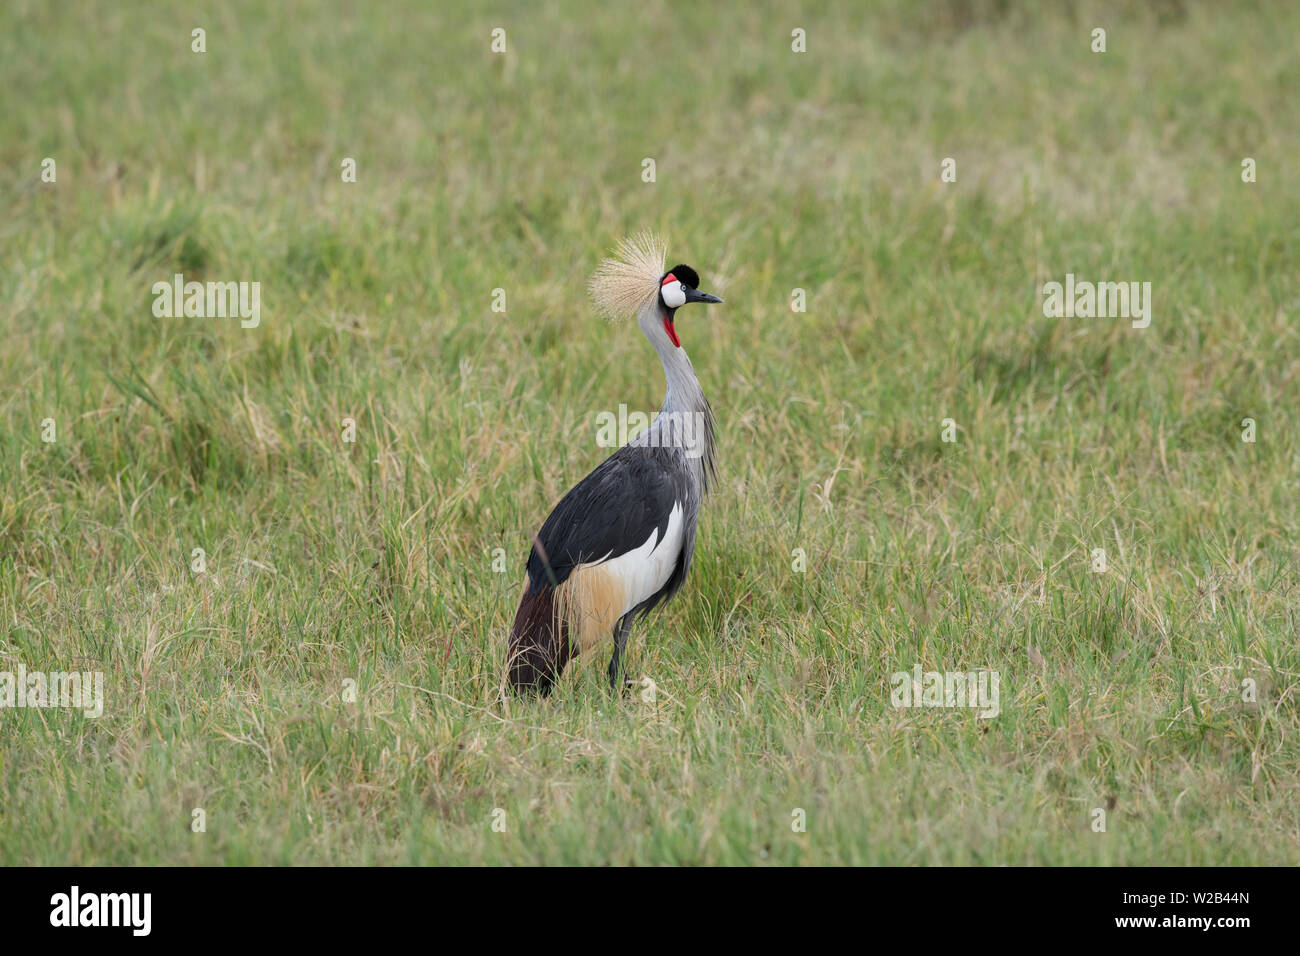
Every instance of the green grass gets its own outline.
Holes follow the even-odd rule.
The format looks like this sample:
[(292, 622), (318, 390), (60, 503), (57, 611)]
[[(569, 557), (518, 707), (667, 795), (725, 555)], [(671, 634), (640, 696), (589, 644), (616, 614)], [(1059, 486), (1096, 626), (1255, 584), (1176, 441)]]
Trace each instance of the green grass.
[[(6, 863), (1173, 863), (1293, 863), (1300, 859), (1300, 672), (1297, 552), (1300, 449), (1300, 200), (1296, 5), (941, 3), (840, 4), (796, 14), (779, 4), (410, 5), (367, 21), (350, 6), (221, 4), (199, 17), (165, 6), (17, 2), (0, 13), (0, 670), (100, 667), (108, 685), (103, 718), (58, 709), (0, 711), (0, 860)], [(719, 422), (721, 481), (702, 518), (694, 569), (679, 597), (634, 633), (628, 667), (658, 684), (656, 703), (608, 696), (601, 660), (585, 662), (543, 703), (500, 694), (504, 649), (530, 537), (563, 492), (608, 454), (594, 442), (599, 411), (657, 408), (663, 376), (634, 324), (601, 324), (583, 294), (586, 278), (617, 237), (653, 226), (728, 304), (678, 323)], [(1154, 321), (1044, 318), (1038, 288), (1065, 275), (1153, 283)], [(890, 674), (913, 668), (1000, 672), (1001, 715), (891, 707)], [(153, 317), (151, 284), (180, 270), (193, 280), (261, 281), (262, 322)], [(1108, 29), (1108, 53), (1089, 52), (1094, 26)], [(343, 156), (358, 160), (358, 183), (339, 181)], [(488, 50), (495, 26), (507, 29), (507, 55)], [(207, 53), (190, 52), (192, 27), (207, 28)], [(1244, 156), (1258, 161), (1258, 183), (1240, 181)], [(939, 182), (946, 156), (958, 160), (957, 183)], [(45, 156), (57, 160), (57, 183), (39, 181)], [(1105, 548), (1109, 571), (1090, 572), (1092, 549)], [(657, 183), (641, 182), (642, 158), (656, 158)], [(807, 54), (790, 51), (794, 27), (807, 30)], [(960, 427), (955, 445), (939, 441), (945, 417)], [(341, 442), (342, 418), (356, 419), (357, 443)], [(1257, 420), (1257, 443), (1240, 441), (1244, 417)], [(1092, 832), (1093, 808), (1108, 808), (1106, 833)]]

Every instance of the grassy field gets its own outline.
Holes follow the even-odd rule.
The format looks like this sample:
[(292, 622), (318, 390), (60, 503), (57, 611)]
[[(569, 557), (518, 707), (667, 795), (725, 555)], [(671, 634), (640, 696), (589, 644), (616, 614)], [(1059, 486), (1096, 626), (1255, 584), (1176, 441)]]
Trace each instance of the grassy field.
[[(1300, 127), (1297, 5), (945, 3), (813, 6), (803, 14), (772, 4), (409, 4), (374, 18), (312, 4), (219, 4), (199, 18), (177, 7), (13, 1), (0, 14), (0, 671), (102, 669), (105, 710), (0, 709), (0, 860), (5, 863), (1280, 864), (1300, 862), (1300, 428)], [(720, 485), (703, 513), (693, 573), (679, 597), (634, 633), (628, 669), (657, 683), (655, 701), (609, 696), (602, 658), (586, 661), (541, 703), (501, 694), (504, 652), (531, 536), (562, 493), (610, 452), (595, 442), (600, 412), (659, 407), (663, 373), (634, 323), (602, 323), (585, 296), (586, 277), (622, 234), (651, 226), (726, 304), (683, 314), (677, 325), (719, 419)], [(922, 670), (999, 672), (1000, 714), (892, 706), (891, 674)], [(1152, 320), (1045, 317), (1041, 287), (1066, 277), (1152, 283)], [(180, 271), (188, 280), (261, 282), (261, 319), (154, 317), (152, 285)]]

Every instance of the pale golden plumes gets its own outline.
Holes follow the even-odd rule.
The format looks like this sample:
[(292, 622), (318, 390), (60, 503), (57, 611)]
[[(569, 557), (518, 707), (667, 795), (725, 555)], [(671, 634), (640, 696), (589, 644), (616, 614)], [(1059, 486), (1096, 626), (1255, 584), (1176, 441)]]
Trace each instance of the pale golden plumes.
[(607, 319), (621, 319), (634, 314), (651, 298), (658, 294), (659, 282), (665, 271), (666, 255), (666, 243), (651, 231), (646, 230), (620, 240), (614, 256), (602, 260), (589, 283), (589, 291), (599, 313)]
[(575, 565), (566, 581), (556, 589), (555, 600), (556, 616), (567, 625), (570, 640), (583, 652), (588, 652), (612, 636), (615, 626), (626, 610), (627, 583), (603, 563)]

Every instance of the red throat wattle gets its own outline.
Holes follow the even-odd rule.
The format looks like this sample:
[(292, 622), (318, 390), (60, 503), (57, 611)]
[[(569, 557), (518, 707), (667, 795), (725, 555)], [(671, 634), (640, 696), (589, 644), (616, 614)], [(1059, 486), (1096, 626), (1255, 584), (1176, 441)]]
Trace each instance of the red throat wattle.
[[(663, 322), (665, 330), (669, 338), (676, 348), (680, 348), (681, 344), (674, 327), (672, 315), (672, 312), (667, 312), (664, 316)], [(670, 272), (661, 280), (661, 287), (677, 281), (676, 276)]]
[(668, 335), (674, 346), (680, 348), (681, 343), (676, 333), (671, 315), (665, 315), (663, 321), (664, 327)]

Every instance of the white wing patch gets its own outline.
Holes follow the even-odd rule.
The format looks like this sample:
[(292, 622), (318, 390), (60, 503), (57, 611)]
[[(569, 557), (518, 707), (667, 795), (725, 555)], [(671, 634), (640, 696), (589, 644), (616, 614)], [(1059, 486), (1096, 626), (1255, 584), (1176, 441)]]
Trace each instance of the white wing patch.
[(615, 576), (624, 583), (625, 603), (621, 613), (625, 613), (663, 588), (671, 576), (677, 564), (683, 544), (685, 520), (681, 503), (676, 501), (669, 516), (666, 530), (661, 540), (656, 527), (646, 542), (639, 547), (602, 563), (601, 567), (608, 574)]
[(668, 527), (663, 536), (663, 540), (659, 540), (659, 529), (655, 528), (642, 546), (604, 563), (604, 569), (624, 580), (627, 605), (623, 610), (624, 615), (667, 584), (681, 554), (682, 533), (686, 524), (681, 511), (681, 502), (674, 502), (668, 517)]
[(557, 592), (557, 611), (569, 624), (571, 635), (584, 653), (612, 638), (614, 626), (621, 617), (664, 587), (674, 571), (684, 543), (685, 520), (682, 504), (676, 501), (670, 513), (665, 534), (660, 538), (657, 526), (642, 545), (615, 558), (576, 565)]

